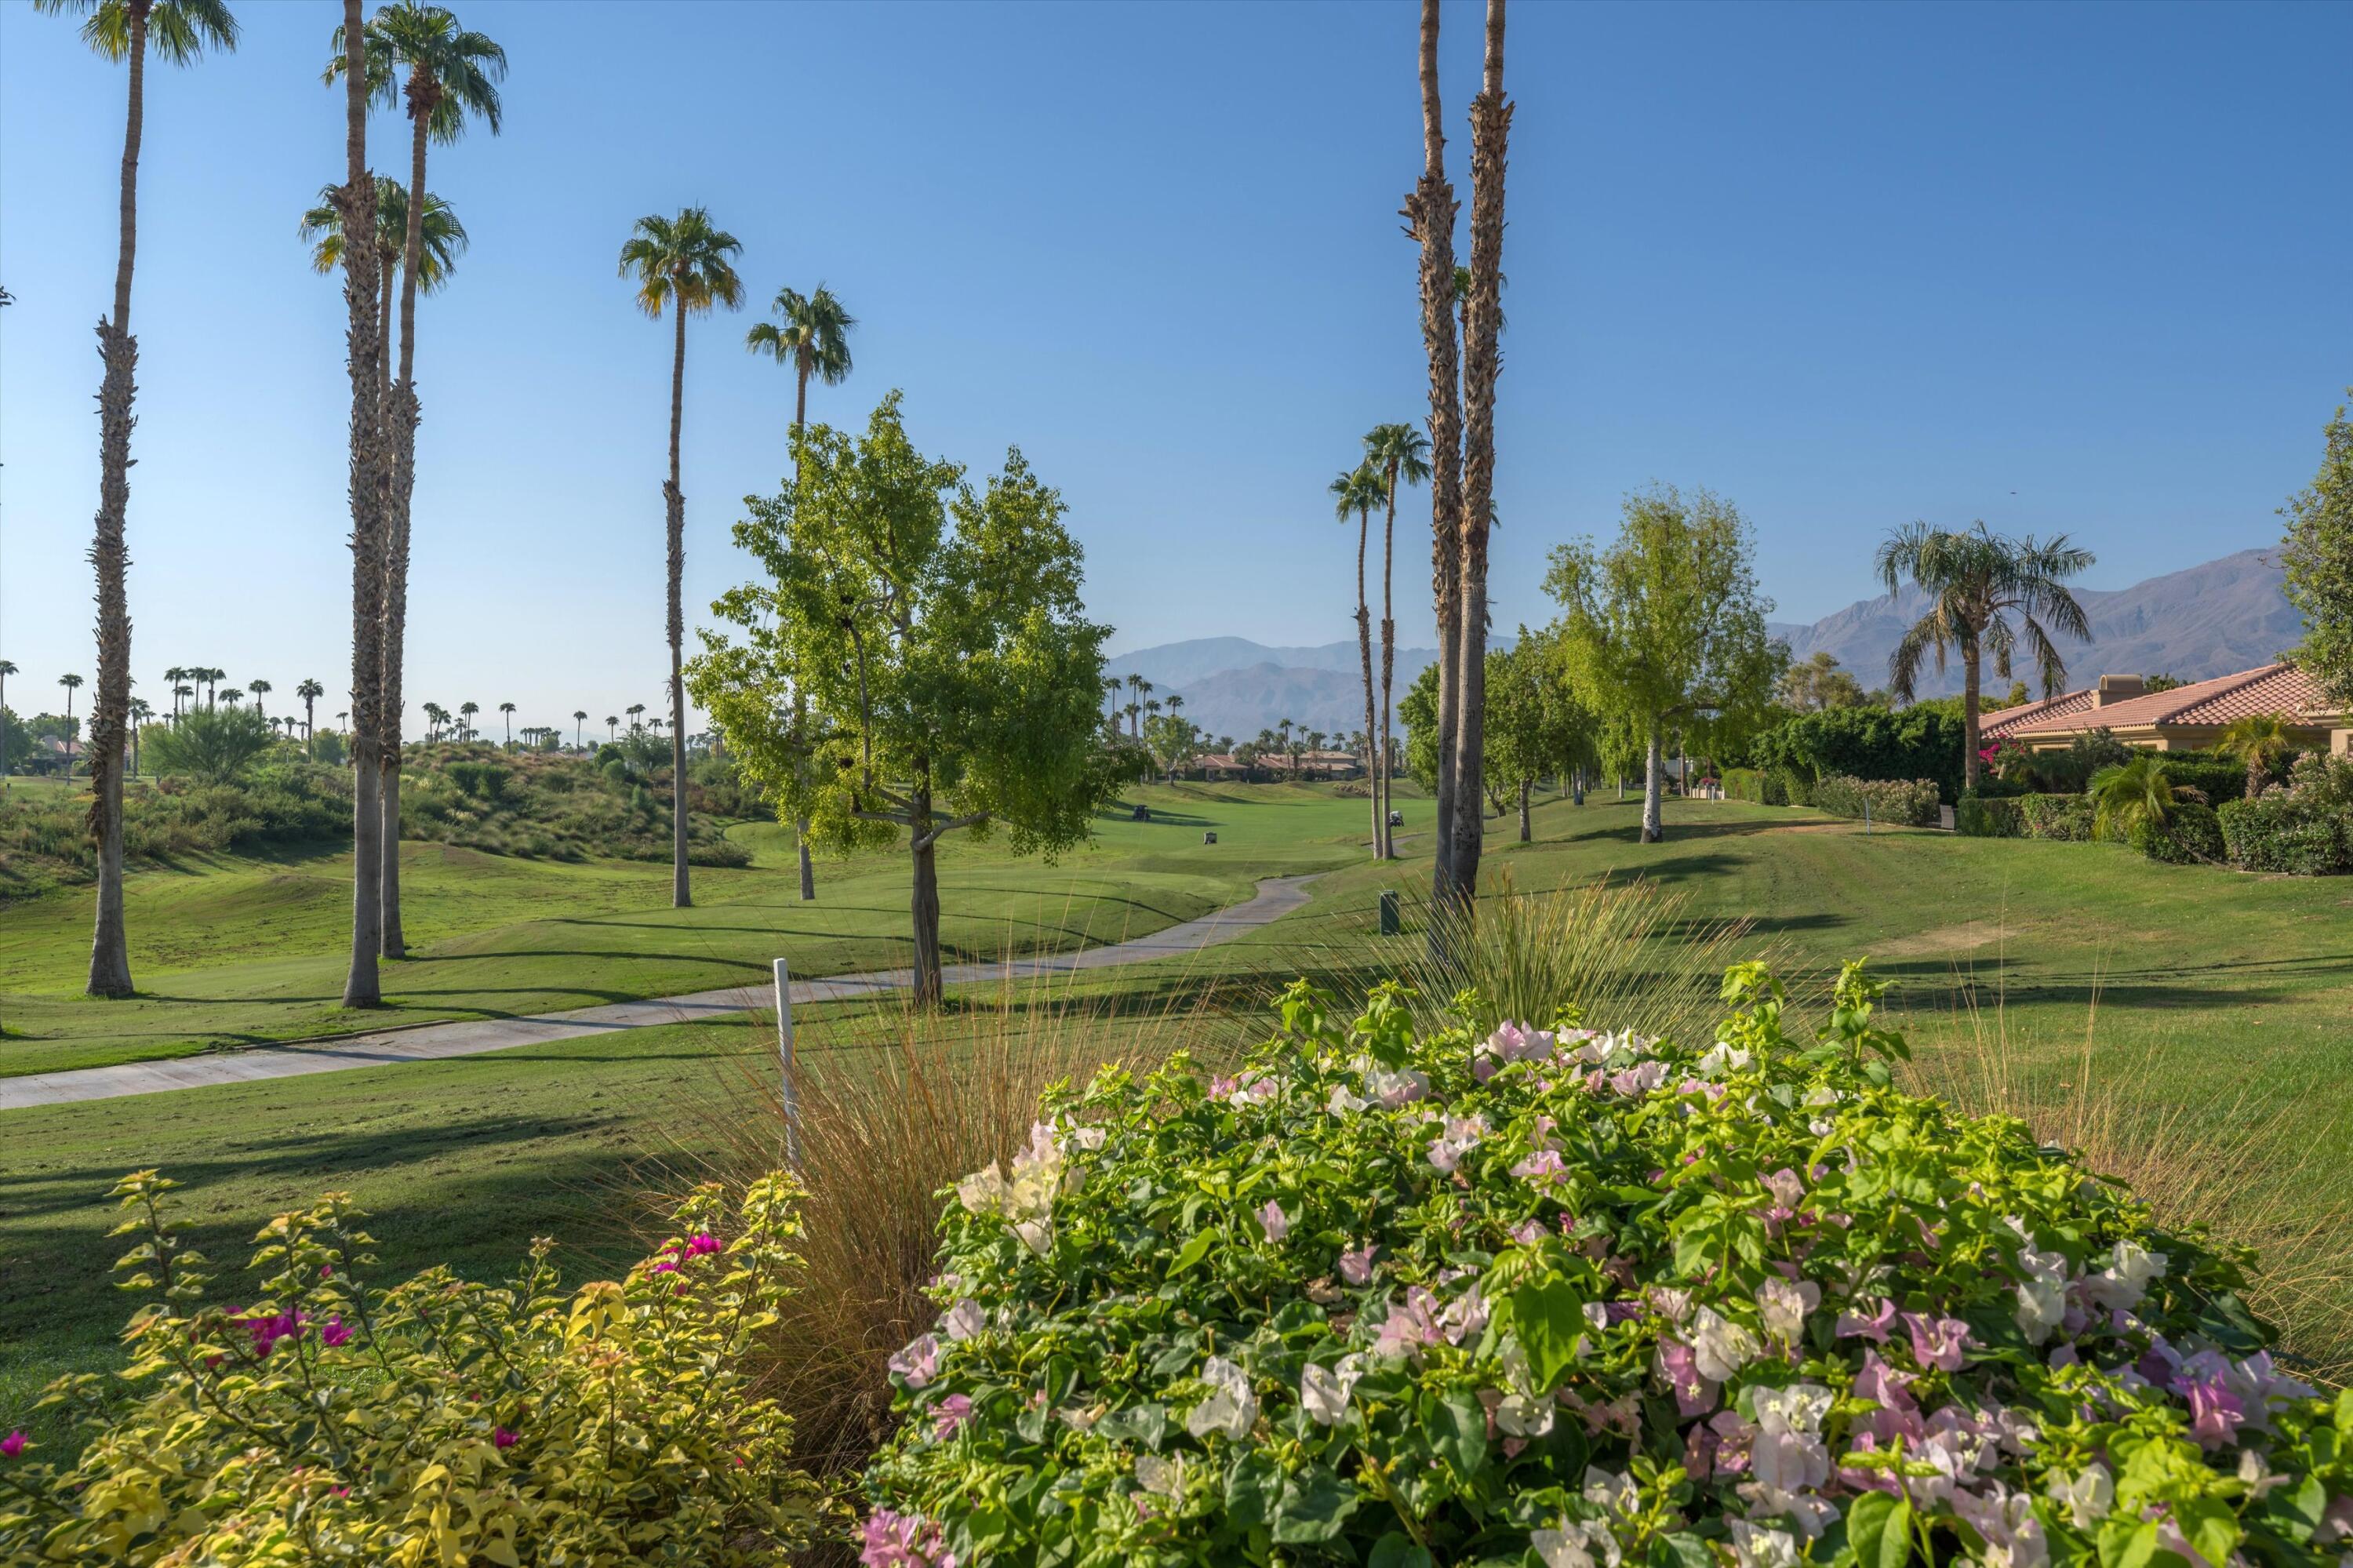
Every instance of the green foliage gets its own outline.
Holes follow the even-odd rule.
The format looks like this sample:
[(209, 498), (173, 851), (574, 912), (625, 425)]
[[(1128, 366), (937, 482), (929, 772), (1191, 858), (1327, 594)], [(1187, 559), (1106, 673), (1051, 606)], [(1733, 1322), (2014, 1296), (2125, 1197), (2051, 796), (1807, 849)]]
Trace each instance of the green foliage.
[(2297, 658), (2337, 704), (2353, 705), (2353, 424), (2341, 403), (2325, 429), (2323, 456), (2312, 485), (2291, 498), (2281, 512), (2286, 522), (2283, 554), (2286, 595), (2303, 615), (2306, 630)]
[(1721, 782), (1726, 799), (1772, 805), (1790, 804), (1782, 773), (1747, 768), (1727, 768), (1722, 772)]
[(2138, 842), (2134, 834), (2145, 830), (2154, 834), (2164, 828), (2179, 800), (2186, 798), (2173, 782), (2164, 761), (2155, 753), (2135, 753), (2129, 760), (2104, 768), (2092, 777), (2090, 791), (2094, 808), (2094, 836)]
[(2275, 1369), (2240, 1297), (2247, 1258), (2152, 1229), (2146, 1208), (2003, 1118), (1973, 1119), (1892, 1086), (1905, 1043), (1875, 1022), (1878, 984), (1850, 965), (1823, 1024), (1806, 1038), (1762, 965), (1743, 964), (1723, 986), (1734, 1012), (1704, 1049), (1544, 1021), (1418, 1028), (1408, 994), (1381, 987), (1354, 1019), (1303, 981), (1280, 999), (1281, 1031), (1230, 1075), (1205, 1085), (1183, 1060), (1145, 1077), (1117, 1069), (1050, 1097), (1027, 1150), (961, 1181), (941, 1225), (940, 1324), (891, 1361), (905, 1425), (867, 1474), (869, 1563), (1240, 1563), (1744, 1564), (2162, 1562), (2168, 1523), (2208, 1561), (2313, 1562), (2334, 1530), (2323, 1511), (2353, 1487), (2353, 1396), (2332, 1403)]
[(20, 769), (33, 749), (33, 736), (27, 727), (12, 708), (0, 705), (0, 772), (13, 772)]
[(1438, 662), (1426, 665), (1398, 701), (1398, 714), (1406, 734), (1402, 759), (1406, 775), (1427, 790), (1434, 790), (1437, 780), (1438, 705), (1440, 673)]
[(1956, 806), (1956, 829), (1960, 834), (1976, 837), (2015, 838), (2027, 836), (2022, 809), (2019, 799), (1965, 795)]
[(1627, 499), (1620, 538), (1604, 553), (1588, 543), (1555, 547), (1544, 586), (1565, 607), (1559, 641), (1580, 699), (1598, 712), (1629, 716), (1652, 739), (1676, 724), (1736, 717), (1766, 708), (1788, 658), (1785, 645), (1767, 638), (1764, 621), (1772, 605), (1757, 591), (1750, 532), (1735, 506), (1702, 489), (1687, 500), (1672, 487), (1662, 486)]
[(193, 708), (174, 724), (152, 723), (142, 728), (142, 767), (155, 775), (180, 775), (212, 783), (232, 781), (279, 742), (265, 715), (248, 707)]
[(2353, 872), (2353, 762), (2309, 753), (2295, 763), (2286, 788), (2268, 789), (2254, 799), (2230, 802), (2220, 809), (2221, 827), (2232, 863), (2244, 870), (2302, 875), (2332, 875)]
[(1962, 781), (1961, 757), (1964, 728), (1957, 702), (1948, 699), (1915, 704), (1902, 709), (1849, 706), (1792, 715), (1786, 722), (1759, 735), (1749, 748), (1762, 768), (1785, 770), (1811, 781), (1835, 773), (1863, 779), (1931, 779), (1945, 800), (1957, 800)]
[[(617, 760), (602, 770), (584, 758), (532, 752), (494, 752), (484, 744), (412, 747), (405, 761), (401, 810), (404, 839), (455, 844), (495, 853), (570, 861), (598, 857), (667, 862), (673, 853), (668, 790), (642, 789)], [(713, 807), (736, 804), (725, 793), (734, 788), (732, 769), (716, 768), (723, 792), (716, 803), (700, 780), (712, 770), (708, 760), (689, 764), (689, 863), (707, 866), (748, 865), (752, 852), (725, 836), (723, 820), (741, 813)]]
[(484, 1287), (436, 1268), (388, 1288), (373, 1284), (364, 1215), (339, 1193), (276, 1218), (259, 1233), (250, 1267), (263, 1277), (232, 1307), (215, 1300), (206, 1258), (183, 1245), (163, 1196), (176, 1184), (147, 1170), (116, 1185), (134, 1246), (117, 1266), (122, 1286), (149, 1298), (126, 1330), (133, 1402), (118, 1411), (106, 1379), (85, 1373), (58, 1380), (44, 1401), (79, 1412), (93, 1434), (74, 1467), (58, 1473), (34, 1451), (0, 1462), (0, 1560), (30, 1563), (540, 1564), (673, 1563), (739, 1568), (769, 1563), (811, 1539), (828, 1513), (817, 1486), (791, 1465), (790, 1422), (773, 1401), (755, 1395), (745, 1362), (797, 1283), (797, 1186), (781, 1174), (754, 1184), (733, 1214), (707, 1187), (676, 1211), (677, 1234), (624, 1277), (564, 1292), (543, 1240), (512, 1287)]
[(1937, 785), (1927, 779), (1905, 781), (1865, 779), (1832, 774), (1815, 782), (1810, 802), (1814, 808), (1840, 816), (1860, 820), (1867, 815), (1875, 823), (1935, 828), (1941, 822)]
[(2161, 823), (2144, 817), (2134, 821), (2126, 835), (2131, 847), (2148, 858), (2167, 863), (2221, 863), (2225, 856), (2225, 842), (2215, 809), (2196, 800), (2183, 800), (2173, 803)]
[(2029, 838), (2069, 842), (2088, 842), (2094, 837), (2094, 817), (2092, 800), (2084, 794), (2032, 793), (2016, 798), (2021, 818)]
[[(349, 779), (343, 772), (289, 760), (258, 765), (234, 784), (195, 784), (180, 778), (130, 783), (125, 789), (124, 847), (127, 860), (135, 863), (208, 852), (316, 844), (349, 839), (351, 810)], [(88, 828), (87, 796), (15, 789), (0, 795), (0, 896), (14, 897), (92, 878), (96, 857)]]
[[(776, 802), (780, 821), (806, 815), (817, 840), (844, 848), (891, 842), (904, 827), (920, 848), (950, 827), (1006, 828), (1015, 849), (1053, 852), (1081, 842), (1115, 783), (1097, 735), (1104, 627), (1085, 620), (1080, 601), (1082, 551), (1062, 524), (1063, 503), (1012, 450), (1002, 472), (976, 492), (955, 464), (923, 458), (906, 439), (896, 392), (878, 406), (861, 439), (819, 424), (796, 435), (794, 474), (776, 497), (749, 497), (733, 535), (771, 579), (729, 590), (714, 608), (742, 630), (743, 642), (707, 632), (689, 682), (745, 772)], [(795, 719), (794, 697), (805, 699), (807, 722)]]

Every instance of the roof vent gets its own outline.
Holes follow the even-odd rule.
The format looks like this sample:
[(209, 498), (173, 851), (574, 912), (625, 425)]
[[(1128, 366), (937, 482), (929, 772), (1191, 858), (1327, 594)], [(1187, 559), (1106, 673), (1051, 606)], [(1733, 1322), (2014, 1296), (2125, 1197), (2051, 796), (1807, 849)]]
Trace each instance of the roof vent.
[(2145, 679), (2138, 674), (2106, 674), (2099, 678), (2094, 699), (2094, 708), (2102, 708), (2145, 694)]

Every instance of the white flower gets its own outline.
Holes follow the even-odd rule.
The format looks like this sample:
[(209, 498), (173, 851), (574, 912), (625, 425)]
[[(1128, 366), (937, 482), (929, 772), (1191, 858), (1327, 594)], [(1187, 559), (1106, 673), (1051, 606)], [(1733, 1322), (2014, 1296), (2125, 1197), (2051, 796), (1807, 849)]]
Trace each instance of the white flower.
[(1758, 1180), (1772, 1196), (1778, 1206), (1793, 1212), (1799, 1208), (1805, 1197), (1805, 1185), (1802, 1178), (1793, 1170), (1783, 1168)]
[(1459, 1345), (1466, 1337), (1477, 1335), (1485, 1326), (1489, 1315), (1488, 1307), (1475, 1284), (1444, 1308), (1438, 1319), (1439, 1330), (1449, 1342)]
[(1760, 1287), (1756, 1297), (1765, 1334), (1788, 1345), (1795, 1345), (1800, 1338), (1806, 1314), (1820, 1305), (1820, 1292), (1819, 1286), (1810, 1281), (1791, 1281), (1776, 1277)]
[(1694, 1071), (1701, 1076), (1713, 1079), (1729, 1072), (1744, 1071), (1753, 1062), (1753, 1054), (1746, 1049), (1732, 1046), (1727, 1043), (1718, 1042), (1697, 1061)]
[(1760, 1347), (1755, 1335), (1744, 1327), (1722, 1317), (1709, 1307), (1697, 1308), (1692, 1339), (1695, 1366), (1703, 1377), (1718, 1383), (1729, 1380), (1738, 1369), (1759, 1353)]
[(1364, 1367), (1362, 1357), (1353, 1354), (1344, 1357), (1336, 1366), (1329, 1368), (1311, 1363), (1303, 1372), (1301, 1394), (1303, 1406), (1314, 1419), (1324, 1425), (1336, 1425), (1345, 1419), (1351, 1392), (1363, 1374)]
[(1536, 1384), (1533, 1370), (1516, 1337), (1505, 1335), (1498, 1358), (1504, 1385), (1493, 1413), (1496, 1427), (1509, 1436), (1530, 1439), (1546, 1436), (1552, 1429), (1556, 1404)]
[(1140, 1486), (1148, 1492), (1173, 1499), (1180, 1494), (1183, 1487), (1185, 1467), (1183, 1460), (1176, 1457), (1165, 1457), (1150, 1453), (1138, 1455), (1134, 1464), (1134, 1475)]
[(1290, 1227), (1290, 1221), (1275, 1200), (1270, 1199), (1258, 1214), (1267, 1240), (1271, 1244), (1280, 1244), (1284, 1238)]
[(942, 1318), (942, 1330), (952, 1342), (965, 1340), (980, 1332), (986, 1326), (986, 1312), (976, 1301), (967, 1298), (957, 1303)]
[(1588, 1465), (1582, 1478), (1581, 1495), (1585, 1500), (1609, 1512), (1622, 1516), (1631, 1516), (1640, 1510), (1639, 1490), (1629, 1475), (1623, 1472), (1609, 1472)]
[(901, 1377), (910, 1389), (919, 1390), (926, 1386), (936, 1376), (939, 1350), (938, 1340), (934, 1335), (927, 1333), (919, 1337), (889, 1358), (887, 1367), (891, 1372)]
[(2120, 1241), (2114, 1249), (2105, 1266), (2084, 1279), (2081, 1294), (2087, 1304), (2098, 1309), (2131, 1311), (2138, 1306), (2151, 1281), (2165, 1276), (2169, 1262), (2166, 1254), (2153, 1253), (2135, 1242)]
[(1817, 1085), (1799, 1103), (1807, 1108), (1822, 1108), (1839, 1103), (1841, 1097), (1839, 1092), (1825, 1085)]
[(1200, 1376), (1212, 1392), (1186, 1416), (1187, 1430), (1198, 1439), (1215, 1432), (1235, 1439), (1245, 1436), (1256, 1421), (1259, 1402), (1251, 1390), (1249, 1376), (1240, 1366), (1222, 1357), (1211, 1356), (1204, 1365)]
[(1646, 1289), (1647, 1301), (1654, 1310), (1672, 1323), (1680, 1325), (1689, 1314), (1692, 1303), (1690, 1291), (1681, 1288), (1652, 1285)]
[(1991, 1568), (2042, 1568), (2048, 1561), (2048, 1542), (2029, 1495), (2009, 1492), (2000, 1482), (1990, 1482), (1985, 1496), (1979, 1497), (1964, 1489), (1956, 1490), (1951, 1499), (1955, 1510), (1987, 1543), (1982, 1561)]
[(1734, 1519), (1730, 1523), (1735, 1556), (1741, 1568), (1797, 1568), (1799, 1555), (1796, 1539), (1787, 1531), (1753, 1525), (1744, 1519)]
[(1017, 1235), (1034, 1255), (1042, 1257), (1050, 1254), (1053, 1243), (1052, 1226), (1050, 1221), (1024, 1220), (1017, 1223), (1013, 1227)]
[(2015, 1316), (2020, 1327), (2031, 1342), (2041, 1344), (2062, 1321), (2065, 1313), (2066, 1261), (2062, 1254), (2039, 1252), (2030, 1245), (2021, 1247), (2017, 1258), (2021, 1268), (2030, 1277), (2017, 1287), (2018, 1306)]
[(1080, 1125), (1067, 1128), (1062, 1131), (1061, 1141), (1065, 1148), (1074, 1147), (1090, 1151), (1099, 1150), (1103, 1145), (1107, 1136), (1106, 1129), (1100, 1126)]
[(1800, 1383), (1784, 1389), (1757, 1388), (1751, 1397), (1756, 1413), (1756, 1431), (1751, 1439), (1751, 1475), (1763, 1512), (1777, 1514), (1796, 1511), (1795, 1494), (1821, 1487), (1831, 1477), (1831, 1457), (1818, 1432), (1835, 1397), (1826, 1386)]
[(1335, 1117), (1345, 1117), (1363, 1111), (1370, 1102), (1364, 1097), (1354, 1094), (1345, 1086), (1335, 1086), (1326, 1103), (1326, 1112)]
[(1426, 1097), (1430, 1083), (1426, 1075), (1409, 1069), (1393, 1072), (1376, 1069), (1366, 1073), (1364, 1080), (1366, 1093), (1388, 1108), (1395, 1109)]
[(1563, 1520), (1560, 1529), (1540, 1529), (1531, 1531), (1531, 1543), (1547, 1568), (1618, 1568), (1622, 1555), (1615, 1536), (1601, 1522)]
[(984, 1170), (972, 1173), (957, 1182), (956, 1189), (959, 1199), (965, 1208), (975, 1214), (994, 1214), (1001, 1212), (1008, 1186), (997, 1162), (992, 1161)]

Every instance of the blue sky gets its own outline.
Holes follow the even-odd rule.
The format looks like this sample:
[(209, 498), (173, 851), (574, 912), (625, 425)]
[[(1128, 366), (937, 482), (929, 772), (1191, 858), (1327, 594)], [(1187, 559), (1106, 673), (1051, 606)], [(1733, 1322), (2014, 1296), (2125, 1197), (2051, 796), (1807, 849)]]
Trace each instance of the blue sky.
[[(1219, 632), (1305, 643), (1348, 634), (1353, 552), (1323, 493), (1369, 424), (1425, 414), (1410, 247), (1393, 215), (1419, 160), (1410, 5), (590, 5), (459, 0), (459, 15), (508, 47), (507, 132), (435, 150), (431, 178), (474, 238), (451, 288), (420, 307), (421, 440), (410, 699), (520, 703), (525, 724), (661, 700), (660, 507), (669, 334), (633, 312), (614, 256), (637, 216), (701, 201), (742, 238), (751, 309), (691, 329), (686, 458), (691, 606), (745, 575), (727, 525), (779, 473), (790, 379), (740, 342), (778, 285), (829, 282), (860, 318), (853, 380), (813, 394), (813, 417), (854, 422), (896, 386), (920, 443), (985, 471), (1015, 442), (1065, 495), (1089, 556), (1089, 602), (1124, 647)], [(2321, 425), (2353, 373), (2341, 62), (2353, 56), (2353, 6), (1536, 5), (1514, 10), (1506, 363), (1500, 396), (1497, 620), (1542, 620), (1541, 560), (1552, 543), (1610, 527), (1623, 493), (1657, 478), (1728, 494), (1757, 525), (1761, 577), (1787, 619), (1813, 619), (1868, 592), (1867, 552), (1887, 527), (1915, 517), (2073, 534), (2098, 551), (2104, 588), (2276, 539), (2274, 509), (2316, 466)], [(320, 0), (239, 0), (244, 47), (189, 70), (151, 69), (134, 326), (142, 345), (132, 513), (134, 672), (153, 702), (166, 664), (201, 662), (289, 688), (313, 673), (340, 692), (348, 664), (340, 299), (295, 241), (298, 214), (341, 165), (340, 100), (316, 83), (336, 11)], [(18, 299), (0, 324), (0, 651), (24, 669), (11, 704), (29, 712), (64, 669), (90, 674), (87, 535), (96, 493), (94, 324), (111, 289), (122, 81), (59, 21), (7, 0), (0, 7), (0, 278)], [(1426, 504), (1401, 528), (1400, 631), (1427, 638)], [(1476, 8), (1451, 4), (1445, 57), (1456, 124), (1476, 74)], [(379, 118), (372, 160), (406, 170), (402, 124)]]

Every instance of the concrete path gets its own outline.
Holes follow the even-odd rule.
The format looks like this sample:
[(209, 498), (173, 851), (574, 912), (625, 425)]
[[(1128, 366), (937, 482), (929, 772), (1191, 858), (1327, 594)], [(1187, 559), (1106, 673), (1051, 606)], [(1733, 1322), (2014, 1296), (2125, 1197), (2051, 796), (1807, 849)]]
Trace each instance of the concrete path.
[[(773, 1008), (773, 985), (759, 984), (515, 1018), (456, 1021), (342, 1038), (308, 1045), (296, 1042), (176, 1059), (0, 1078), (0, 1111), (479, 1054), (622, 1030), (703, 1020)], [(994, 962), (946, 965), (943, 979), (952, 985), (1119, 967), (1192, 953), (1261, 927), (1306, 903), (1308, 875), (1262, 879), (1250, 901), (1134, 939), (1075, 951)], [(912, 970), (897, 969), (792, 982), (789, 998), (797, 1005), (888, 993), (912, 984)]]

